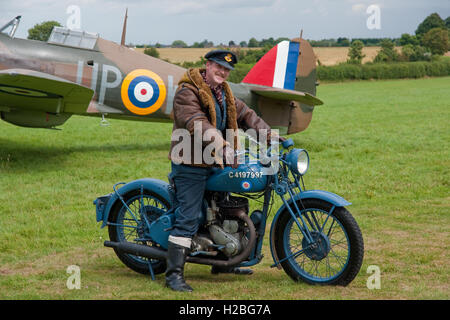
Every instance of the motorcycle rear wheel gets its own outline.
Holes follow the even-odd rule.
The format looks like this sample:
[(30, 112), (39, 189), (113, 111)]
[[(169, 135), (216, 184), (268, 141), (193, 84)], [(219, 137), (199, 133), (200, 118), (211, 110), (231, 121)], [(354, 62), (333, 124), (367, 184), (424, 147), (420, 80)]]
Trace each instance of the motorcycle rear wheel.
[(310, 284), (335, 285), (346, 286), (355, 278), (361, 268), (364, 252), (364, 247), (362, 235), (358, 225), (348, 210), (343, 207), (336, 207), (330, 215), (332, 204), (319, 199), (306, 199), (297, 203), (314, 241), (313, 245), (309, 244), (307, 240), (301, 232), (290, 213), (286, 210), (280, 215), (275, 231), (275, 247), (279, 260), (285, 272), (295, 281), (301, 280)]
[[(136, 190), (130, 192), (123, 196), (123, 200), (127, 205), (133, 215), (126, 208), (121, 201), (117, 201), (113, 207), (110, 214), (108, 229), (110, 240), (114, 242), (118, 242), (127, 241), (142, 244), (159, 246), (148, 241), (136, 241), (143, 238), (145, 225), (141, 219), (142, 210), (145, 210), (148, 219), (152, 221), (156, 220), (161, 215), (155, 212), (165, 211), (169, 209), (169, 204), (161, 197), (155, 193), (145, 190), (141, 196), (140, 190)], [(147, 275), (151, 273), (149, 266), (150, 262), (154, 274), (160, 274), (165, 272), (166, 268), (166, 261), (162, 260), (150, 259), (125, 253), (114, 247), (114, 250), (119, 259), (129, 268), (139, 273)]]

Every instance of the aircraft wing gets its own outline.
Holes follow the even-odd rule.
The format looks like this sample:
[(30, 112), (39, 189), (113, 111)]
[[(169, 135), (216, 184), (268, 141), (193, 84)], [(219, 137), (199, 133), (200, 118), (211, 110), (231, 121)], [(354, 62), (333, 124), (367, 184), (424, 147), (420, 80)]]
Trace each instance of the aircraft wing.
[(84, 113), (87, 109), (94, 93), (94, 91), (76, 83), (51, 75), (44, 73), (26, 69), (8, 69), (0, 71), (0, 110), (4, 112), (23, 110), (45, 112), (54, 114), (67, 113)]
[(297, 101), (306, 104), (310, 106), (322, 105), (324, 103), (320, 99), (308, 93), (299, 91), (284, 89), (275, 88), (273, 87), (256, 86), (250, 88), (251, 92), (261, 96), (278, 100), (282, 100)]

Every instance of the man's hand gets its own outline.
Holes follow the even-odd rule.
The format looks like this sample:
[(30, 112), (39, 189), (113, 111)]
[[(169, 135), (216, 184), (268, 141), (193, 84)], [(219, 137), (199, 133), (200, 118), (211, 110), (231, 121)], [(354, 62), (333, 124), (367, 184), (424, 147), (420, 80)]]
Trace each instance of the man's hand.
[(231, 147), (227, 146), (226, 145), (223, 149), (223, 154), (224, 162), (226, 166), (230, 166), (234, 169), (236, 169), (238, 167), (237, 158), (234, 151)]

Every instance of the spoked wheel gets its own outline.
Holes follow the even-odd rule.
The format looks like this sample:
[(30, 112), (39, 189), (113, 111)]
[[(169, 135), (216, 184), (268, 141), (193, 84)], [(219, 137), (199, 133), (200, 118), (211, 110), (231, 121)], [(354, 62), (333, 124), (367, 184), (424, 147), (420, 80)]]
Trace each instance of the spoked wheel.
[[(133, 191), (127, 194), (123, 197), (124, 201), (127, 205), (127, 207), (119, 200), (112, 209), (108, 225), (108, 229), (110, 240), (114, 242), (120, 242), (125, 241), (152, 246), (159, 246), (156, 244), (145, 240), (144, 236), (147, 230), (146, 224), (143, 217), (145, 217), (150, 223), (158, 218), (169, 209), (169, 204), (161, 197), (154, 193), (145, 190), (141, 196), (140, 191)], [(154, 274), (159, 274), (165, 272), (166, 268), (166, 262), (162, 260), (150, 259), (125, 253), (118, 249), (114, 248), (115, 253), (124, 264), (136, 272), (143, 274), (150, 274), (149, 262), (151, 264)]]
[(303, 205), (299, 202), (297, 203), (309, 232), (309, 236), (304, 235), (291, 215), (287, 210), (283, 212), (278, 221), (275, 231), (275, 248), (282, 266), (286, 273), (294, 280), (302, 280), (311, 284), (341, 285), (346, 286), (355, 278), (362, 264), (364, 251), (362, 234), (356, 222), (348, 210), (342, 207), (336, 207), (330, 215), (332, 205), (327, 202), (317, 199), (307, 199), (302, 201)]

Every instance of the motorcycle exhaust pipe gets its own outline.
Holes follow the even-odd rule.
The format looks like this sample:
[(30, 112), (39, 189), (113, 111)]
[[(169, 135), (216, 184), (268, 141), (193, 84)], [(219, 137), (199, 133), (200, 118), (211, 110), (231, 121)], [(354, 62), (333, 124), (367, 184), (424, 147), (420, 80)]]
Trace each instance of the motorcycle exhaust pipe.
[(148, 258), (161, 260), (165, 260), (167, 256), (167, 251), (157, 248), (125, 241), (123, 242), (119, 242), (105, 241), (104, 246), (116, 249), (129, 254), (146, 257)]
[[(252, 221), (245, 212), (239, 210), (239, 211), (233, 214), (245, 221), (249, 227), (249, 242), (245, 249), (241, 253), (229, 260), (219, 260), (215, 259), (190, 256), (186, 256), (186, 261), (192, 263), (225, 267), (229, 267), (237, 265), (250, 255), (256, 242), (256, 231)], [(114, 248), (129, 254), (160, 260), (166, 260), (167, 256), (167, 251), (157, 248), (125, 241), (123, 242), (104, 241), (104, 246)]]

